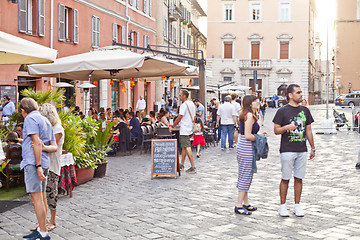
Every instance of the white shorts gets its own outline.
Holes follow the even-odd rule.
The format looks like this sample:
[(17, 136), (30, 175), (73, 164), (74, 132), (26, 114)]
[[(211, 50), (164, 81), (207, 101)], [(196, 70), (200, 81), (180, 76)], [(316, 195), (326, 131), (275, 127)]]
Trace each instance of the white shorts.
[(294, 171), (294, 177), (301, 179), (305, 177), (306, 166), (307, 158), (307, 152), (284, 152), (280, 154), (281, 162), (282, 179), (284, 180), (288, 180), (292, 178), (292, 171)]

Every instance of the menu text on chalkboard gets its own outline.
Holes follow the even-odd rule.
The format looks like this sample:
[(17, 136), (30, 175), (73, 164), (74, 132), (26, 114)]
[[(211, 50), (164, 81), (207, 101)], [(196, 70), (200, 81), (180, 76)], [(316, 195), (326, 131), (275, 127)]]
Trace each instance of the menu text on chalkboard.
[(151, 168), (151, 179), (155, 175), (172, 175), (176, 176), (178, 165), (178, 154), (177, 139), (162, 139), (160, 140), (152, 140), (152, 146), (151, 151), (152, 155)]

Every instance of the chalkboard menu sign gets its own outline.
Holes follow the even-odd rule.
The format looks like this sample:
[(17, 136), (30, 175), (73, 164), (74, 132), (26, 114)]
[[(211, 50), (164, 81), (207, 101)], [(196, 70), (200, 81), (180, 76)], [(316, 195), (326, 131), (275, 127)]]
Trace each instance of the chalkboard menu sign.
[(151, 155), (151, 179), (155, 174), (155, 176), (164, 175), (174, 175), (176, 178), (178, 170), (179, 166), (178, 150), (177, 143), (177, 139), (163, 139), (159, 140), (152, 140)]
[(1, 105), (3, 102), (3, 97), (6, 95), (8, 95), (13, 103), (16, 105), (17, 102), (16, 87), (15, 85), (1, 85), (0, 88), (0, 93)]

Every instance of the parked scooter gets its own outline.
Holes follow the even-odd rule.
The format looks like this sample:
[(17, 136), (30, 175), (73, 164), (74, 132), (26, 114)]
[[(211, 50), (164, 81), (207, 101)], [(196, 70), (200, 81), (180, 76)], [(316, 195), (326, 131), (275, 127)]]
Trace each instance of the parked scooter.
[(334, 123), (336, 124), (335, 128), (337, 129), (335, 130), (339, 130), (339, 128), (344, 126), (346, 125), (349, 131), (351, 128), (348, 123), (348, 121), (345, 116), (345, 113), (339, 113), (337, 110), (333, 109), (333, 114), (335, 118), (335, 119)]

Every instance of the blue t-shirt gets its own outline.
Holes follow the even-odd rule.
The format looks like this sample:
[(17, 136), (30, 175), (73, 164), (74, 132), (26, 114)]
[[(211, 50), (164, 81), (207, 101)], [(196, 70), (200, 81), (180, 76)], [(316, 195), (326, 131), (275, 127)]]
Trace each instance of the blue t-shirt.
[(2, 116), (8, 116), (12, 115), (15, 111), (15, 106), (13, 102), (11, 101), (9, 101), (4, 107), (0, 107), (0, 111), (2, 111)]
[[(35, 159), (34, 152), (32, 146), (32, 141), (30, 135), (37, 134), (39, 135), (39, 137), (45, 145), (49, 145), (51, 141), (56, 141), (53, 133), (53, 129), (48, 119), (43, 116), (37, 111), (33, 111), (27, 115), (24, 120), (23, 131), (23, 138), (24, 138), (22, 146), (22, 155), (23, 161), (22, 159), (20, 166), (22, 170), (26, 165), (32, 164), (30, 165), (35, 165)], [(48, 169), (50, 166), (48, 154), (49, 153), (42, 151), (41, 162), (42, 168)]]
[(135, 117), (133, 117), (130, 121), (129, 125), (133, 127), (131, 130), (131, 133), (136, 134), (136, 136), (139, 136), (141, 129), (139, 120)]
[(205, 121), (204, 116), (204, 107), (201, 103), (197, 108), (196, 112), (199, 113), (197, 112), (202, 111), (202, 113), (200, 117), (204, 124)]

